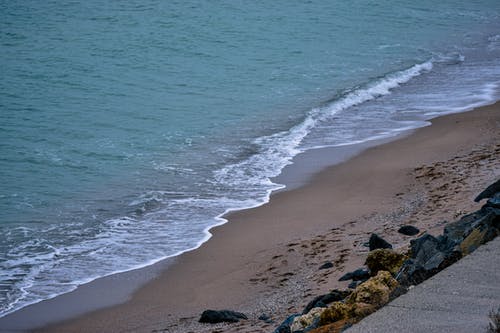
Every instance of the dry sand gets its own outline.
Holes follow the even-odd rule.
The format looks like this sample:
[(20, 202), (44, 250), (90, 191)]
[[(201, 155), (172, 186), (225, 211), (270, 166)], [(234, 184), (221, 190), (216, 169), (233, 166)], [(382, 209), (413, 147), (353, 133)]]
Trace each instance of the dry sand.
[[(337, 281), (342, 274), (361, 266), (368, 251), (364, 244), (372, 232), (379, 233), (398, 248), (407, 246), (411, 238), (397, 233), (398, 226), (411, 223), (424, 231), (440, 234), (443, 224), (481, 207), (472, 200), (487, 185), (500, 177), (500, 103), (469, 112), (437, 118), (432, 121), (433, 125), (419, 129), (398, 140), (368, 149), (356, 157), (320, 172), (305, 186), (273, 195), (270, 202), (263, 206), (230, 214), (229, 223), (211, 230), (215, 236), (197, 250), (182, 255), (158, 277), (135, 292), (129, 300), (123, 304), (100, 310), (39, 330), (48, 332), (270, 332), (288, 315), (300, 311), (314, 296), (334, 288), (345, 288), (347, 283)], [(218, 309), (226, 308), (246, 313), (250, 319), (236, 324), (204, 325), (197, 323), (200, 313), (207, 308)], [(275, 320), (275, 324), (266, 324), (256, 318), (265, 312)], [(325, 270), (317, 270), (324, 261), (332, 261), (335, 267)], [(332, 154), (336, 151), (326, 149), (324, 154)]]

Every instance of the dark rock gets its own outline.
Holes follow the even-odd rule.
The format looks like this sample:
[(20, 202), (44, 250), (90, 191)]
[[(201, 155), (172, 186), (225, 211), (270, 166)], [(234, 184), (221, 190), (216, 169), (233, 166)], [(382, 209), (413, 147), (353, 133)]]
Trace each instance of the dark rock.
[(299, 314), (295, 314), (290, 316), (277, 327), (274, 331), (274, 333), (291, 333), (291, 326), (295, 317), (300, 316)]
[(334, 264), (333, 263), (328, 261), (329, 262), (326, 262), (319, 267), (319, 270), (326, 269), (328, 269), (334, 267)]
[(204, 323), (210, 323), (233, 322), (237, 322), (241, 319), (248, 319), (245, 314), (229, 310), (223, 310), (219, 311), (215, 310), (205, 310), (200, 317), (199, 322)]
[(342, 290), (332, 290), (330, 293), (322, 295), (316, 297), (311, 301), (307, 304), (302, 313), (303, 314), (305, 314), (309, 312), (312, 308), (319, 307), (326, 307), (331, 303), (344, 300), (351, 293), (350, 291)]
[(376, 234), (374, 233), (370, 236), (369, 243), (369, 250), (372, 251), (376, 249), (385, 248), (393, 249), (392, 245)]
[(361, 268), (358, 269), (352, 272), (349, 272), (345, 274), (340, 278), (339, 277), (339, 281), (345, 281), (349, 280), (358, 281), (363, 281), (367, 280), (370, 276), (370, 272), (367, 269)]
[(500, 208), (500, 192), (498, 192), (488, 200), (485, 206), (489, 207), (498, 208), (496, 209)]
[(408, 291), (408, 289), (400, 284), (398, 284), (394, 290), (390, 293), (389, 297), (389, 301), (391, 301), (404, 294)]
[(411, 241), (411, 259), (405, 261), (397, 275), (397, 279), (402, 286), (407, 286), (420, 283), (445, 268), (457, 261), (463, 256), (469, 254), (482, 244), (486, 243), (500, 234), (500, 180), (491, 185), (474, 200), (479, 201), (486, 198), (489, 198), (488, 202), (479, 210), (475, 212), (464, 216), (457, 221), (449, 224), (444, 228), (443, 236), (435, 237), (427, 234)]
[(419, 229), (413, 226), (409, 225), (406, 225), (399, 228), (398, 232), (404, 235), (411, 236), (417, 235), (420, 231)]
[(362, 283), (362, 281), (352, 281), (348, 286), (348, 288), (353, 289), (355, 289), (358, 285)]
[(270, 316), (267, 315), (267, 314), (263, 314), (259, 316), (258, 319), (267, 323), (273, 323), (273, 321)]
[(418, 262), (424, 263), (429, 259), (436, 254), (438, 246), (440, 242), (437, 238), (428, 234), (426, 234), (410, 242), (411, 253), (411, 257), (415, 259)]
[(489, 186), (474, 199), (475, 202), (478, 202), (483, 199), (488, 198), (492, 198), (496, 193), (500, 192), (500, 179), (494, 183)]
[(420, 283), (434, 275), (438, 272), (460, 259), (461, 255), (460, 251), (456, 248), (456, 243), (445, 236), (436, 237), (426, 234), (416, 239), (411, 241), (411, 259), (405, 261), (402, 266), (397, 275), (397, 280), (403, 286), (415, 285)]
[[(458, 221), (452, 223), (445, 227), (444, 234), (443, 236), (456, 246), (460, 244), (475, 230), (483, 235), (480, 240), (476, 240), (477, 245), (482, 244), (494, 238), (500, 231), (500, 209), (498, 208), (492, 207), (486, 204), (479, 210), (463, 217)], [(467, 251), (469, 254), (471, 251)]]

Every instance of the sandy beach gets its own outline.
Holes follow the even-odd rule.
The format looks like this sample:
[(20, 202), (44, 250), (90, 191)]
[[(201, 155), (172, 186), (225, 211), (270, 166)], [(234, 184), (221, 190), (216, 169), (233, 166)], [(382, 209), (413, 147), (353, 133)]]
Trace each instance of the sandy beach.
[[(398, 248), (407, 246), (411, 238), (397, 233), (399, 225), (410, 224), (430, 233), (440, 233), (444, 224), (480, 207), (473, 199), (484, 187), (500, 177), (500, 103), (467, 112), (433, 119), (431, 125), (414, 131), (394, 141), (369, 148), (349, 160), (325, 169), (314, 176), (303, 186), (274, 194), (268, 204), (252, 209), (231, 213), (228, 224), (212, 229), (213, 237), (198, 249), (181, 255), (121, 304), (98, 310), (35, 330), (43, 332), (270, 332), (289, 314), (300, 311), (312, 297), (334, 288), (345, 288), (348, 282), (338, 282), (338, 278), (344, 273), (362, 266), (368, 250), (365, 245), (370, 234), (374, 232), (382, 236)], [(207, 325), (196, 322), (204, 309), (229, 309), (246, 313), (250, 319), (236, 324)], [(268, 314), (276, 323), (268, 324), (258, 319), (261, 314)], [(317, 270), (326, 260), (335, 263), (332, 269)], [(336, 154), (336, 149), (322, 149), (321, 154)], [(305, 153), (301, 159), (314, 163)], [(293, 168), (302, 168), (299, 161)], [(107, 286), (113, 289), (113, 281)]]

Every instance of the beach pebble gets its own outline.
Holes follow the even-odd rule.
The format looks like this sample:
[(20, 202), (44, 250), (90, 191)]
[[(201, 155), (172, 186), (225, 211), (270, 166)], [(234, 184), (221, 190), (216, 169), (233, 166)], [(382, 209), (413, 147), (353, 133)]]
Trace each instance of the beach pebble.
[(319, 267), (319, 270), (333, 268), (334, 266), (334, 264), (332, 262), (328, 261), (326, 262)]
[(419, 233), (420, 231), (419, 229), (413, 226), (409, 225), (405, 225), (401, 227), (400, 227), (398, 231), (400, 233), (404, 235), (411, 236), (413, 236)]
[(263, 314), (259, 316), (258, 319), (267, 323), (273, 323), (273, 321), (270, 316), (266, 314)]

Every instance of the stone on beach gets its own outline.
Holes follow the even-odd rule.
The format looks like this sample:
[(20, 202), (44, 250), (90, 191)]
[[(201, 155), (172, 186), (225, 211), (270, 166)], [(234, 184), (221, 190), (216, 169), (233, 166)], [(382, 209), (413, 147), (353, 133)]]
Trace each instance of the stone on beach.
[(404, 235), (411, 236), (417, 235), (420, 231), (419, 229), (413, 226), (409, 225), (403, 225), (405, 226), (401, 226), (398, 230), (398, 232)]
[(392, 249), (392, 245), (381, 237), (374, 233), (372, 233), (369, 240), (369, 250), (372, 251), (376, 249), (387, 248)]
[(241, 319), (249, 319), (245, 314), (239, 312), (228, 310), (205, 310), (202, 314), (199, 320), (200, 323), (210, 323), (233, 322), (237, 322)]
[(491, 198), (495, 195), (495, 194), (500, 193), (500, 179), (494, 183), (490, 185), (475, 198), (474, 201), (477, 202), (481, 201), (482, 199)]
[(334, 264), (332, 262), (328, 261), (326, 262), (319, 267), (319, 270), (333, 268), (334, 266)]

